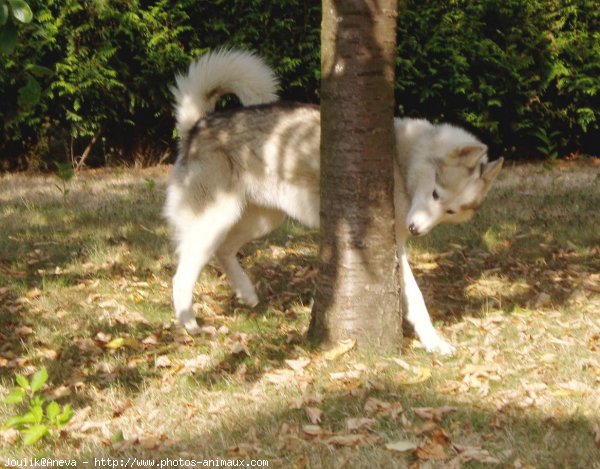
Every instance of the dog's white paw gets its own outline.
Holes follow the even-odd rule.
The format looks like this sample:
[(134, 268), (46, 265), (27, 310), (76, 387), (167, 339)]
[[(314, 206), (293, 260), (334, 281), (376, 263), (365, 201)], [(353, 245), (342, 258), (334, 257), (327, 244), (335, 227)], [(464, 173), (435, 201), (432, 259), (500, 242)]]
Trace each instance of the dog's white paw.
[(439, 334), (431, 324), (427, 324), (426, 327), (415, 327), (416, 334), (424, 349), (430, 353), (436, 353), (442, 355), (453, 355), (456, 351), (455, 347), (441, 337)]
[(241, 302), (250, 307), (254, 307), (259, 304), (259, 299), (257, 295), (254, 291), (248, 291), (250, 292), (245, 292), (237, 293), (236, 295)]
[(456, 348), (452, 345), (440, 337), (438, 336), (434, 339), (432, 339), (423, 344), (424, 348), (431, 353), (436, 353), (441, 355), (450, 356), (456, 352)]
[(201, 332), (201, 328), (199, 327), (195, 318), (193, 318), (189, 320), (182, 324), (187, 332), (191, 335), (196, 336), (194, 335), (199, 335)]

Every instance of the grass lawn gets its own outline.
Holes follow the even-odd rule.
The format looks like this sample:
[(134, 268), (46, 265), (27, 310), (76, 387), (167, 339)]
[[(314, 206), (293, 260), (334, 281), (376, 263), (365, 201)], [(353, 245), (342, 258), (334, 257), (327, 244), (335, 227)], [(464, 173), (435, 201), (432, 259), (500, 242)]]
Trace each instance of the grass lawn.
[[(76, 415), (65, 429), (32, 446), (24, 446), (15, 432), (0, 428), (0, 469), (12, 459), (35, 456), (90, 461), (94, 458), (213, 459), (268, 461), (268, 467), (401, 467), (600, 468), (600, 166), (593, 159), (553, 165), (510, 165), (503, 171), (479, 214), (468, 224), (442, 227), (411, 245), (416, 276), (440, 330), (459, 350), (450, 358), (427, 355), (407, 331), (401, 352), (389, 354), (351, 349), (328, 354), (312, 348), (304, 341), (316, 275), (317, 234), (290, 222), (267, 239), (246, 246), (243, 262), (257, 283), (262, 303), (252, 310), (235, 302), (225, 279), (213, 266), (204, 270), (196, 289), (196, 308), (204, 333), (194, 339), (173, 325), (170, 292), (173, 263), (167, 229), (160, 214), (168, 168), (84, 171), (68, 183), (69, 193), (60, 192), (56, 176), (8, 175), (0, 177), (0, 398), (14, 386), (14, 373), (28, 375), (46, 365), (50, 377), (43, 391), (47, 398), (72, 406)], [(0, 404), (0, 424), (23, 409)]]

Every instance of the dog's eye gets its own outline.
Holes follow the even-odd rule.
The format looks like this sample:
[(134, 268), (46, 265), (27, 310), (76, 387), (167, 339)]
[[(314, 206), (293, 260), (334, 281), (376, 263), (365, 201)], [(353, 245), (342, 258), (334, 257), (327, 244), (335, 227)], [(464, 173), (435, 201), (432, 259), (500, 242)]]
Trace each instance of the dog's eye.
[(437, 191), (438, 190), (434, 190), (432, 196), (434, 200), (438, 200), (439, 199), (439, 195)]
[(447, 210), (446, 213), (450, 215), (452, 215), (456, 213), (454, 210)]

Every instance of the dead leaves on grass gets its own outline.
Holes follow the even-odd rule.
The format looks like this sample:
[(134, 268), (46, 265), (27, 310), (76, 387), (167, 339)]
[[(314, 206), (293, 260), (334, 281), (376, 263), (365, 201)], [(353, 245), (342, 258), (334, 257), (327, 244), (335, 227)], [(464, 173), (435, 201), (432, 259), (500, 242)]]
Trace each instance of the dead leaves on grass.
[[(355, 448), (363, 446), (379, 446), (408, 459), (414, 468), (421, 467), (421, 463), (434, 462), (442, 467), (457, 469), (467, 462), (474, 461), (485, 464), (498, 464), (499, 460), (481, 447), (455, 442), (442, 427), (442, 423), (447, 416), (457, 411), (455, 406), (405, 408), (400, 401), (381, 398), (370, 394), (378, 389), (376, 383), (372, 382), (373, 374), (369, 368), (359, 363), (349, 363), (344, 371), (329, 372), (329, 379), (342, 400), (345, 393), (354, 398), (364, 399), (361, 414), (347, 417), (342, 421), (346, 424), (340, 427), (340, 416), (331, 415), (324, 409), (321, 396), (312, 392), (310, 387), (304, 386), (305, 391), (301, 398), (293, 399), (290, 403), (291, 409), (302, 409), (306, 423), (300, 426), (288, 425), (280, 432), (280, 449), (296, 447), (298, 440), (327, 446)], [(401, 368), (397, 384), (411, 386), (431, 379), (432, 372), (429, 368), (412, 365), (400, 358), (389, 360)], [(296, 360), (288, 364), (292, 370), (285, 370), (288, 384), (304, 374), (308, 366), (321, 367), (330, 361), (321, 356)], [(407, 438), (395, 441), (385, 441), (385, 431), (381, 432), (382, 424), (385, 428), (390, 425), (405, 434)]]
[(473, 461), (486, 464), (500, 464), (499, 460), (491, 455), (488, 451), (478, 446), (473, 446), (454, 444), (448, 434), (438, 424), (440, 418), (455, 410), (454, 408), (443, 407), (438, 409), (428, 408), (414, 409), (415, 414), (423, 418), (433, 418), (420, 427), (415, 427), (422, 429), (415, 432), (416, 438), (391, 442), (386, 444), (385, 448), (391, 451), (401, 453), (410, 454), (416, 459), (410, 467), (415, 468), (421, 467), (421, 463), (435, 461), (437, 467), (442, 467), (448, 469), (458, 469), (465, 463)]
[[(295, 429), (287, 424), (280, 435), (283, 439), (280, 445), (283, 449), (291, 436), (306, 440), (313, 444), (322, 444), (335, 447), (381, 446), (390, 451), (412, 459), (411, 467), (416, 468), (421, 467), (421, 463), (436, 462), (436, 466), (451, 469), (458, 469), (468, 462), (475, 461), (484, 464), (500, 464), (499, 460), (482, 447), (455, 443), (441, 425), (444, 418), (458, 409), (448, 406), (415, 408), (410, 410), (416, 418), (425, 421), (420, 424), (411, 421), (401, 403), (396, 401), (389, 401), (370, 396), (365, 401), (363, 408), (364, 416), (346, 418), (346, 426), (336, 431), (331, 425), (327, 425), (328, 415), (320, 408), (305, 406), (303, 409), (309, 422)], [(384, 437), (377, 430), (379, 425), (385, 422), (395, 422), (408, 438), (394, 441), (384, 442)], [(330, 421), (335, 425), (335, 417)], [(301, 403), (294, 404), (299, 408)], [(310, 398), (306, 402), (314, 402)]]
[(440, 423), (445, 416), (452, 413), (456, 412), (458, 408), (451, 406), (444, 406), (437, 408), (429, 407), (413, 408), (414, 414), (424, 420), (429, 421), (436, 423)]

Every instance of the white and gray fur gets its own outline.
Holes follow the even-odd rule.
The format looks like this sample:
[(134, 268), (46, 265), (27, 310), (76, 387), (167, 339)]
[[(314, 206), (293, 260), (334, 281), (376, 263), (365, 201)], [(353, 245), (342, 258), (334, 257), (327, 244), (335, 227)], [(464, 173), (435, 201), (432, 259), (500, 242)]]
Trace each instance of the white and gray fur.
[[(260, 57), (246, 52), (231, 50), (222, 50), (205, 55), (190, 65), (189, 73), (177, 77), (174, 92), (180, 145), (178, 157), (170, 177), (164, 213), (171, 227), (178, 256), (178, 266), (173, 281), (173, 296), (176, 319), (192, 334), (199, 330), (192, 308), (192, 296), (197, 277), (211, 257), (215, 257), (240, 300), (252, 306), (259, 303), (254, 286), (237, 260), (236, 253), (246, 243), (270, 232), (289, 216), (312, 228), (319, 227), (320, 112), (318, 106), (293, 103), (277, 102), (277, 78)], [(487, 161), (487, 147), (466, 131), (446, 124), (434, 125), (424, 120), (395, 119), (397, 150), (395, 162), (395, 205), (397, 245), (407, 317), (426, 350), (449, 355), (455, 349), (434, 330), (422, 295), (409, 266), (405, 244), (410, 235), (424, 235), (439, 223), (464, 221), (470, 218), (483, 200), (502, 165), (502, 159), (492, 162)], [(217, 98), (227, 93), (236, 94), (245, 107), (232, 111), (213, 112)]]

